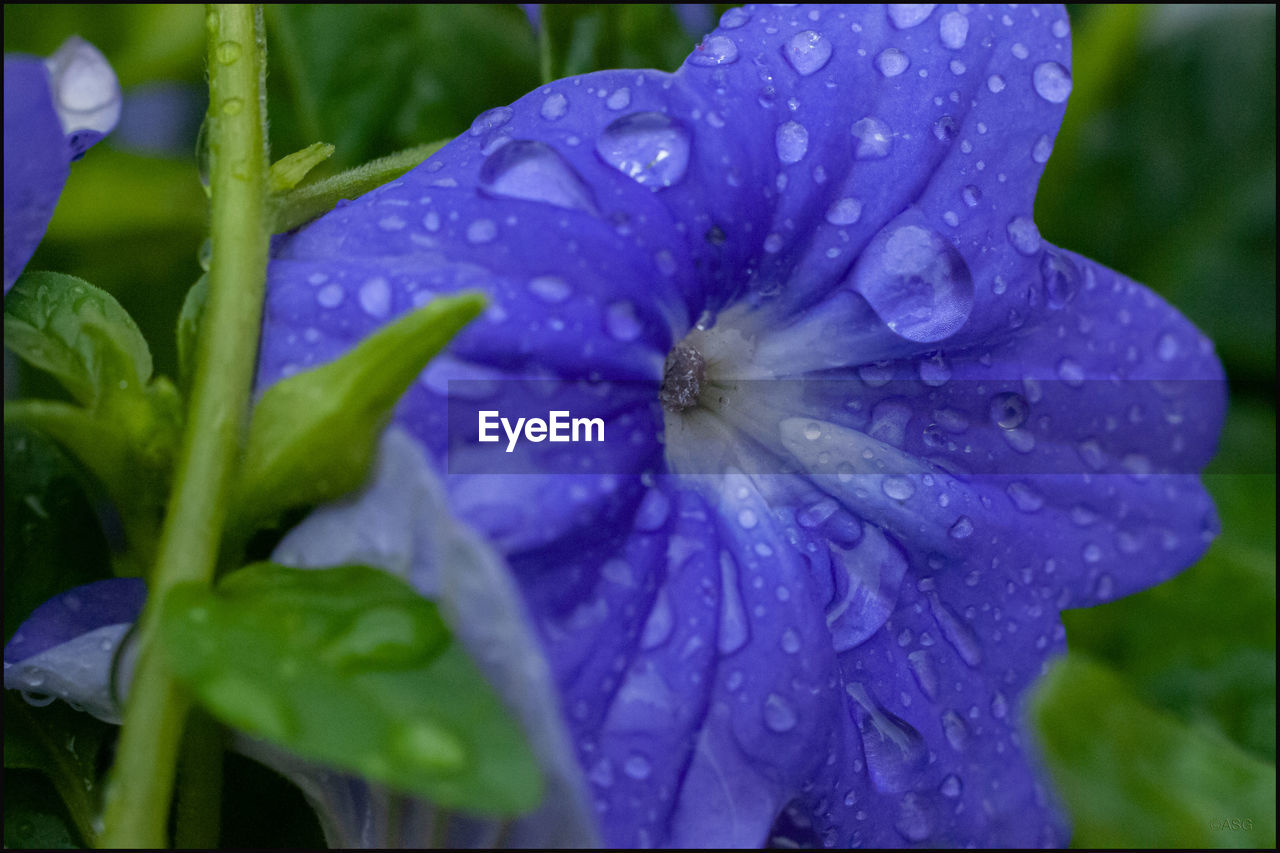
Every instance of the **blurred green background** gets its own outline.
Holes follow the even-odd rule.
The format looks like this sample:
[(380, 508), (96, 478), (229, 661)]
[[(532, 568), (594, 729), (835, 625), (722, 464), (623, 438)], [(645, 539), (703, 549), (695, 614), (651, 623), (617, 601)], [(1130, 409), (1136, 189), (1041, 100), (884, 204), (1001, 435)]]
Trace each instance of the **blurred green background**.
[[(1060, 794), (1072, 815), (1078, 847), (1270, 847), (1275, 845), (1275, 8), (1268, 6), (1071, 7), (1075, 45), (1074, 92), (1038, 197), (1036, 217), (1045, 238), (1110, 265), (1156, 289), (1214, 338), (1229, 373), (1233, 398), (1220, 452), (1204, 480), (1217, 501), (1224, 531), (1201, 562), (1170, 583), (1104, 607), (1065, 614), (1071, 653), (1042, 685), (1034, 717)], [(611, 67), (675, 68), (722, 8), (543, 6), (544, 45), (518, 6), (269, 6), (271, 146), (277, 157), (322, 139), (339, 148), (323, 175), (411, 145), (456, 135), (482, 110), (515, 100), (543, 79)], [(4, 51), (48, 55), (73, 32), (99, 46), (116, 69), (127, 97), (126, 124), (74, 167), (51, 228), (29, 267), (76, 274), (116, 294), (151, 341), (159, 373), (176, 374), (173, 325), (186, 290), (200, 273), (196, 254), (205, 234), (205, 206), (195, 167), (195, 132), (204, 108), (203, 13), (199, 6), (4, 6)], [(222, 843), (236, 847), (319, 844), (316, 827), (295, 791), (251, 762), (231, 758)], [(64, 846), (74, 838), (50, 803), (54, 791), (34, 768), (5, 788), (7, 846)], [(49, 577), (70, 579), (68, 547), (99, 555), (103, 537), (84, 533), (74, 547), (37, 524), (23, 553), (48, 553)], [(81, 478), (52, 452), (42, 475), (76, 523), (89, 525)], [(95, 749), (86, 766), (109, 761), (109, 733), (80, 723)], [(22, 599), (6, 609), (6, 636), (28, 608)], [(51, 393), (38, 377), (23, 373), (24, 388), (40, 395)], [(30, 558), (6, 546), (6, 575)], [(6, 531), (10, 526), (10, 489), (6, 475)]]

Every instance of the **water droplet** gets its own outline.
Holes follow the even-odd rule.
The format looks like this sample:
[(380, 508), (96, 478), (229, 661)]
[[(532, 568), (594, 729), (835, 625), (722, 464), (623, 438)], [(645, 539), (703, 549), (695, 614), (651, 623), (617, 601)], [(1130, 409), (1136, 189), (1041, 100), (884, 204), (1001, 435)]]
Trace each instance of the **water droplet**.
[(277, 739), (286, 738), (293, 734), (297, 727), (293, 711), (272, 691), (247, 678), (230, 674), (222, 674), (204, 682), (201, 701), (226, 721), (252, 735)]
[(222, 102), (221, 111), (224, 115), (231, 116), (238, 115), (243, 109), (244, 103), (242, 99), (235, 97), (231, 97)]
[(949, 535), (953, 538), (958, 540), (967, 538), (973, 533), (974, 527), (973, 523), (969, 517), (962, 515), (956, 521), (949, 530)]
[(426, 229), (431, 232), (435, 232), (439, 230), (441, 224), (439, 214), (435, 211), (430, 211), (423, 217), (423, 224)]
[(1101, 547), (1094, 543), (1088, 543), (1082, 550), (1082, 556), (1087, 563), (1095, 563), (1100, 561), (1102, 557)]
[(513, 110), (509, 107), (504, 106), (494, 108), (480, 114), (473, 122), (468, 132), (471, 137), (479, 137), (487, 132), (498, 128), (506, 124), (513, 115)]
[(1029, 411), (1029, 405), (1023, 396), (1015, 392), (1006, 392), (994, 396), (991, 401), (990, 408), (991, 421), (1002, 429), (1011, 430), (1018, 428), (1026, 421)]
[(239, 43), (232, 41), (224, 41), (218, 45), (215, 52), (218, 62), (224, 65), (232, 65), (241, 55), (242, 51)]
[(852, 683), (846, 685), (846, 690), (856, 703), (853, 711), (863, 744), (868, 773), (875, 788), (884, 793), (895, 793), (907, 790), (915, 783), (916, 777), (927, 761), (928, 749), (921, 734), (913, 727), (883, 708), (871, 698), (862, 684)]
[(878, 119), (869, 116), (858, 120), (852, 127), (852, 133), (858, 141), (855, 151), (855, 159), (878, 159), (886, 157), (889, 153), (892, 141), (892, 133), (886, 124)]
[(957, 652), (964, 662), (971, 667), (976, 667), (981, 663), (983, 655), (979, 642), (971, 627), (947, 605), (939, 600), (936, 595), (930, 595), (930, 602), (932, 613), (944, 636)]
[(481, 166), (479, 177), (481, 191), (489, 196), (519, 199), (542, 202), (566, 209), (596, 212), (596, 206), (592, 191), (573, 167), (552, 147), (542, 142), (525, 140), (514, 140), (491, 154)]
[(758, 522), (758, 518), (755, 512), (749, 508), (745, 508), (740, 510), (737, 517), (739, 525), (744, 529), (748, 530), (754, 528)]
[(614, 339), (625, 342), (634, 340), (640, 336), (642, 329), (640, 322), (636, 314), (634, 305), (628, 301), (619, 301), (610, 304), (606, 310), (605, 317), (606, 330)]
[(1179, 351), (1179, 346), (1176, 338), (1173, 334), (1165, 332), (1158, 340), (1156, 350), (1157, 356), (1161, 361), (1168, 362), (1172, 361), (1177, 358)]
[(391, 306), (391, 292), (390, 287), (386, 279), (379, 276), (368, 280), (361, 286), (358, 292), (358, 300), (363, 310), (369, 315), (377, 319), (382, 319), (388, 316)]
[(651, 765), (648, 759), (644, 756), (638, 753), (633, 753), (628, 757), (624, 763), (623, 768), (627, 776), (637, 780), (644, 780), (650, 775), (651, 769)]
[(1052, 26), (1052, 33), (1055, 38), (1061, 39), (1066, 38), (1070, 31), (1068, 22), (1061, 19), (1054, 22)]
[(796, 121), (788, 121), (777, 129), (775, 137), (776, 149), (779, 160), (784, 164), (794, 164), (803, 158), (807, 152), (809, 138), (807, 129)]
[(690, 141), (689, 133), (673, 119), (656, 112), (641, 112), (622, 117), (608, 125), (597, 140), (596, 152), (604, 162), (641, 184), (655, 191), (676, 183), (685, 173), (689, 161)]
[(1008, 702), (1003, 693), (997, 691), (992, 698), (990, 705), (991, 714), (996, 719), (1003, 719), (1007, 716), (1008, 710)]
[(813, 30), (807, 30), (795, 34), (784, 45), (783, 54), (788, 63), (802, 76), (808, 76), (822, 69), (828, 62), (832, 54), (832, 46), (828, 39)]
[(917, 26), (929, 17), (937, 4), (888, 4), (887, 12), (890, 20), (894, 27), (901, 30)]
[(558, 120), (566, 114), (568, 109), (568, 101), (566, 96), (558, 91), (549, 95), (544, 101), (540, 109), (540, 113), (543, 118), (550, 121)]
[(1072, 81), (1070, 73), (1059, 63), (1052, 61), (1047, 61), (1037, 65), (1033, 72), (1033, 87), (1039, 96), (1052, 103), (1062, 103), (1066, 101), (1072, 89)]
[(496, 237), (497, 231), (496, 225), (492, 220), (486, 219), (480, 219), (471, 223), (468, 227), (466, 233), (467, 240), (473, 244), (481, 244), (490, 242)]
[(422, 767), (437, 771), (456, 771), (465, 765), (467, 757), (463, 744), (453, 734), (438, 726), (422, 720), (399, 726), (393, 732), (390, 745), (395, 755)]
[(794, 728), (798, 720), (795, 710), (784, 698), (776, 693), (770, 693), (766, 699), (763, 708), (764, 720), (767, 727), (771, 730), (778, 733), (784, 733)]
[(735, 29), (740, 27), (747, 23), (750, 19), (750, 13), (741, 7), (735, 7), (726, 11), (721, 17), (719, 21), (720, 28), (727, 29)]
[(969, 29), (969, 22), (966, 16), (958, 12), (949, 12), (941, 17), (939, 24), (939, 34), (944, 45), (950, 49), (957, 50), (963, 48), (966, 42)]
[(1058, 362), (1057, 369), (1057, 374), (1062, 381), (1069, 386), (1074, 387), (1079, 387), (1083, 384), (1085, 376), (1084, 371), (1079, 363), (1068, 357), (1064, 357)]
[(788, 628), (783, 633), (780, 640), (780, 646), (787, 654), (794, 654), (799, 651), (801, 644), (799, 637), (794, 630)]
[(1040, 273), (1044, 288), (1047, 303), (1051, 308), (1058, 309), (1066, 305), (1075, 295), (1079, 287), (1080, 276), (1075, 264), (1066, 256), (1056, 251), (1046, 251), (1040, 262)]
[(1105, 602), (1114, 596), (1114, 579), (1108, 574), (1102, 574), (1097, 581), (1095, 590), (1098, 599)]
[(1041, 135), (1033, 147), (1032, 152), (1032, 158), (1034, 162), (1041, 164), (1046, 163), (1050, 156), (1053, 148), (1053, 141), (1046, 135)]
[(316, 294), (317, 303), (323, 307), (328, 308), (333, 308), (338, 306), (343, 301), (345, 294), (344, 290), (340, 285), (333, 283), (325, 286), (318, 290)]
[(935, 121), (932, 126), (933, 133), (936, 139), (943, 142), (950, 142), (955, 138), (958, 132), (958, 127), (954, 118), (949, 115), (944, 115)]
[(856, 223), (860, 218), (862, 210), (861, 202), (852, 198), (844, 198), (836, 201), (831, 205), (826, 214), (826, 221), (834, 225), (848, 225)]
[(1043, 496), (1031, 486), (1018, 480), (1009, 484), (1006, 491), (1013, 503), (1021, 512), (1034, 513), (1043, 507), (1045, 500)]
[(1006, 229), (1009, 241), (1018, 252), (1026, 256), (1034, 255), (1041, 247), (1041, 237), (1035, 224), (1030, 217), (1019, 216), (1010, 220)]
[(992, 74), (987, 81), (987, 87), (992, 94), (1002, 92), (1006, 85), (1004, 78), (998, 74)]
[(644, 532), (652, 532), (661, 528), (669, 517), (671, 500), (661, 489), (653, 488), (647, 491), (637, 511), (634, 525), (637, 530)]
[(931, 387), (940, 387), (946, 384), (952, 376), (951, 368), (939, 352), (933, 357), (919, 361), (918, 370), (922, 383)]
[(933, 833), (934, 821), (930, 805), (927, 800), (914, 793), (908, 793), (901, 801), (895, 825), (897, 831), (906, 841), (916, 844), (924, 841)]
[(884, 477), (882, 484), (882, 489), (886, 496), (892, 499), (901, 501), (909, 499), (915, 493), (915, 487), (909, 478), (901, 476)]
[(977, 206), (982, 197), (981, 191), (977, 186), (969, 185), (962, 190), (962, 198), (967, 207), (973, 208)]
[(910, 64), (910, 59), (901, 51), (895, 48), (887, 48), (876, 57), (876, 67), (882, 75), (889, 78), (897, 76), (906, 71)]
[(570, 296), (572, 291), (570, 285), (562, 278), (555, 276), (538, 276), (529, 281), (528, 290), (544, 301), (553, 304), (562, 302)]
[(939, 680), (933, 661), (926, 650), (921, 649), (908, 654), (908, 661), (912, 669), (913, 676), (921, 690), (931, 701), (936, 699), (938, 694)]
[(897, 226), (892, 223), (878, 233), (859, 259), (850, 277), (853, 289), (862, 295), (891, 331), (911, 341), (930, 342), (946, 338), (958, 331), (968, 319), (973, 304), (974, 288), (968, 266), (955, 248), (938, 233), (916, 225)]
[(960, 779), (954, 774), (948, 774), (943, 780), (939, 788), (940, 793), (944, 796), (953, 799), (959, 797), (962, 791), (962, 784)]
[(622, 87), (609, 95), (606, 100), (606, 106), (612, 110), (620, 110), (629, 106), (631, 99), (631, 94), (629, 88)]
[(691, 65), (707, 67), (731, 64), (737, 60), (739, 53), (737, 45), (732, 38), (722, 35), (708, 35), (695, 49), (686, 61)]

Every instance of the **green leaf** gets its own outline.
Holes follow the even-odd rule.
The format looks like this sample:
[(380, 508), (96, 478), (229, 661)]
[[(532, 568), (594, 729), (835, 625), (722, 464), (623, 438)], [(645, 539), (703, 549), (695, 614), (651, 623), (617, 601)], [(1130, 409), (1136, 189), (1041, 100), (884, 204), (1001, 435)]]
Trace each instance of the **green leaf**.
[(124, 391), (137, 392), (152, 374), (151, 353), (136, 324), (111, 295), (73, 276), (49, 272), (27, 272), (19, 278), (5, 300), (4, 333), (6, 346), (27, 362), (54, 375), (80, 403), (93, 407), (106, 397)]
[(268, 390), (254, 409), (244, 458), (232, 502), (234, 527), (246, 531), (256, 523), (270, 522), (288, 508), (321, 503), (354, 490), (364, 481), (373, 459), (378, 437), (398, 400), (427, 363), (468, 322), (481, 312), (486, 302), (481, 294), (468, 293), (437, 299), (377, 330), (336, 361), (282, 380)]
[(208, 276), (206, 272), (190, 288), (184, 300), (176, 325), (176, 334), (179, 384), (185, 393), (189, 393), (194, 373), (196, 351), (200, 321), (208, 298)]
[(335, 150), (335, 145), (318, 142), (284, 157), (271, 165), (268, 178), (272, 193), (281, 193), (292, 189), (298, 185), (312, 169), (332, 156)]
[(1040, 684), (1033, 702), (1033, 716), (1056, 786), (1070, 808), (1074, 824), (1073, 844), (1088, 848), (1198, 848), (1241, 847), (1275, 848), (1275, 765), (1254, 758), (1210, 728), (1190, 725), (1146, 705), (1108, 668), (1075, 653), (1063, 659)]
[(305, 571), (261, 562), (227, 576), (213, 592), (191, 584), (178, 587), (164, 601), (161, 617), (163, 647), (175, 672), (215, 716), (229, 725), (283, 747), (296, 754), (433, 800), (439, 806), (487, 814), (515, 814), (532, 808), (540, 796), (541, 778), (521, 733), (463, 650), (452, 641), (434, 606), (404, 582), (384, 572), (360, 566)]
[(36, 431), (22, 426), (5, 427), (3, 439), (4, 457), (4, 616), (6, 641), (37, 606), (48, 599), (75, 586), (110, 577), (108, 546), (86, 490), (85, 477), (55, 444)]
[(80, 849), (83, 845), (77, 843), (74, 830), (64, 810), (60, 808), (57, 797), (47, 781), (34, 771), (11, 771), (5, 773), (4, 800), (4, 849), (32, 850), (49, 849)]
[[(19, 698), (16, 691), (4, 691), (4, 763), (7, 778), (12, 770), (30, 770), (44, 775), (51, 782), (81, 838), (90, 841), (94, 838), (93, 821), (98, 809), (99, 782), (98, 769), (100, 753), (113, 734), (114, 728), (61, 702), (38, 708), (29, 705)], [(50, 810), (47, 803), (40, 805), (44, 813), (65, 820), (58, 811)], [(6, 807), (6, 845), (11, 845), (8, 834), (12, 818)], [(48, 821), (34, 821), (33, 829), (50, 830)], [(6, 791), (19, 786), (7, 779)]]

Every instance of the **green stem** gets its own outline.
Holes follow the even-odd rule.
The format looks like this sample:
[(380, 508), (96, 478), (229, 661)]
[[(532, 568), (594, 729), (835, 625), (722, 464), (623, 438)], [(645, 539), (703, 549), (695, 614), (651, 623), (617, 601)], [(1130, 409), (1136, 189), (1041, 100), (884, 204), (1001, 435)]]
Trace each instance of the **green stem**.
[(222, 4), (208, 6), (210, 101), (208, 136), (210, 146), (212, 201), (211, 230), (213, 253), (209, 275), (209, 296), (198, 345), (191, 401), (171, 498), (139, 633), (140, 649), (107, 796), (102, 844), (109, 847), (159, 847), (165, 844), (177, 759), (190, 698), (177, 686), (157, 642), (158, 612), (169, 589), (186, 582), (209, 583), (214, 573), (233, 474), (246, 423), (259, 334), (268, 247), (266, 195), (268, 164), (265, 130), (264, 82), (265, 68), (260, 7)]

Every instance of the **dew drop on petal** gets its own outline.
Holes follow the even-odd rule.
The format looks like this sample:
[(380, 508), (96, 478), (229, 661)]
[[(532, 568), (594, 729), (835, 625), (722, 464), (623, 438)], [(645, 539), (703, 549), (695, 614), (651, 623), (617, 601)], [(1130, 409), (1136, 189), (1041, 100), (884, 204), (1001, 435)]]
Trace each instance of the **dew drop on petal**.
[(885, 123), (876, 118), (868, 116), (860, 119), (852, 126), (852, 132), (857, 141), (855, 152), (855, 159), (878, 159), (886, 157), (890, 150), (892, 139), (892, 133)]
[(966, 16), (958, 12), (953, 11), (942, 16), (939, 22), (939, 34), (944, 45), (950, 49), (957, 50), (963, 48), (966, 42), (969, 29), (969, 22)]
[(1058, 362), (1057, 369), (1057, 376), (1067, 385), (1073, 387), (1079, 387), (1083, 384), (1085, 376), (1084, 371), (1080, 364), (1074, 360), (1068, 357), (1064, 357)]
[(907, 793), (898, 807), (898, 815), (894, 825), (898, 833), (908, 842), (918, 844), (929, 838), (934, 829), (934, 819), (928, 801), (914, 793)]
[(562, 278), (555, 276), (538, 276), (529, 281), (528, 290), (544, 301), (552, 304), (562, 302), (571, 295), (570, 285)]
[(914, 27), (926, 20), (933, 11), (937, 4), (888, 4), (887, 12), (890, 20), (894, 27), (900, 30)]
[(343, 301), (345, 293), (342, 287), (337, 284), (328, 284), (316, 292), (316, 300), (319, 305), (325, 308), (332, 308), (336, 307)]
[(960, 779), (954, 774), (949, 774), (943, 780), (939, 788), (940, 793), (945, 797), (953, 799), (959, 797), (962, 791), (962, 784)]
[(605, 313), (605, 320), (606, 330), (614, 339), (625, 342), (634, 340), (641, 335), (641, 325), (636, 315), (634, 305), (627, 301), (618, 301), (609, 305)]
[(471, 223), (468, 227), (466, 233), (466, 237), (468, 241), (474, 244), (481, 244), (490, 242), (496, 237), (497, 231), (496, 225), (492, 220), (486, 219), (480, 219)]
[(496, 129), (506, 124), (513, 115), (513, 109), (504, 106), (491, 109), (479, 115), (473, 122), (468, 132), (470, 136), (477, 137), (482, 135), (487, 131)]
[(738, 46), (732, 38), (722, 35), (709, 35), (695, 49), (690, 55), (687, 61), (690, 65), (709, 67), (730, 64), (737, 60), (739, 53)]
[(849, 276), (853, 289), (862, 295), (890, 330), (906, 339), (921, 342), (937, 341), (954, 334), (967, 321), (973, 305), (974, 289), (969, 268), (957, 250), (938, 233), (917, 225), (896, 226), (892, 223), (875, 236)]
[(631, 96), (629, 88), (622, 87), (609, 95), (606, 100), (606, 106), (612, 110), (619, 110), (624, 109), (630, 104)]
[(370, 279), (362, 284), (358, 292), (358, 300), (363, 310), (370, 316), (377, 319), (383, 319), (387, 317), (390, 311), (391, 303), (391, 293), (389, 285), (386, 279), (380, 276)]
[(566, 114), (568, 109), (568, 102), (567, 97), (562, 93), (556, 92), (549, 95), (544, 101), (539, 112), (543, 118), (550, 121), (558, 120)]
[(876, 67), (884, 77), (895, 77), (906, 71), (910, 64), (909, 58), (901, 51), (895, 48), (887, 48), (876, 57)]
[(826, 214), (826, 221), (834, 225), (848, 225), (856, 223), (861, 216), (862, 206), (858, 200), (851, 198), (844, 198), (836, 201), (831, 205)]
[(1074, 263), (1065, 255), (1052, 251), (1047, 251), (1040, 260), (1040, 273), (1047, 303), (1051, 308), (1058, 309), (1064, 307), (1075, 295), (1079, 287), (1080, 275)]
[(1166, 332), (1160, 336), (1157, 342), (1156, 352), (1159, 359), (1164, 362), (1170, 362), (1177, 358), (1179, 351), (1179, 346), (1176, 337), (1170, 333)]
[(947, 142), (952, 141), (956, 136), (958, 132), (958, 127), (954, 117), (945, 114), (935, 121), (932, 126), (933, 134), (938, 141)]
[(992, 74), (987, 81), (987, 89), (994, 94), (1003, 91), (1006, 86), (1004, 78), (998, 74)]
[(884, 477), (882, 484), (882, 490), (890, 499), (901, 501), (909, 499), (915, 493), (915, 488), (909, 477), (899, 476)]
[(1018, 252), (1028, 256), (1033, 255), (1040, 249), (1041, 239), (1038, 229), (1030, 217), (1020, 216), (1012, 219), (1007, 225), (1006, 231), (1009, 241)]
[(770, 693), (766, 699), (763, 708), (764, 724), (771, 730), (778, 733), (784, 733), (791, 730), (795, 727), (798, 718), (794, 709), (788, 701), (777, 693)]
[(1037, 65), (1033, 72), (1033, 87), (1039, 96), (1052, 103), (1062, 103), (1066, 101), (1072, 89), (1072, 77), (1065, 67), (1055, 61), (1047, 61)]
[(735, 29), (741, 27), (749, 21), (751, 16), (747, 10), (741, 7), (734, 7), (726, 11), (721, 17), (719, 21), (720, 28), (725, 29)]
[(526, 140), (514, 140), (491, 154), (482, 164), (479, 177), (481, 191), (490, 196), (542, 202), (563, 208), (597, 212), (592, 192), (574, 168), (552, 147), (542, 142)]
[(970, 518), (962, 515), (956, 521), (949, 530), (949, 535), (953, 538), (958, 540), (968, 538), (974, 532), (974, 525)]
[(1047, 162), (1053, 150), (1053, 142), (1048, 135), (1041, 135), (1033, 147), (1032, 152), (1032, 158), (1035, 163), (1043, 164)]
[(832, 54), (832, 46), (829, 40), (815, 31), (807, 30), (794, 34), (783, 46), (783, 54), (789, 64), (802, 76), (808, 76), (822, 69), (828, 62)]
[(807, 129), (796, 121), (788, 121), (777, 129), (775, 137), (776, 149), (779, 160), (784, 164), (794, 164), (803, 158), (807, 152), (809, 137)]
[(672, 185), (682, 178), (688, 166), (690, 151), (690, 136), (683, 126), (664, 114), (655, 112), (639, 112), (622, 117), (609, 124), (597, 139), (595, 150), (601, 160), (639, 183), (655, 191)]
[(1023, 396), (1015, 392), (1007, 392), (995, 395), (992, 399), (990, 406), (990, 417), (993, 423), (1005, 430), (1012, 430), (1021, 426), (1026, 421), (1029, 411), (1029, 404)]
[(969, 624), (952, 610), (948, 605), (940, 601), (935, 594), (930, 599), (931, 609), (935, 619), (944, 636), (965, 663), (971, 667), (977, 667), (983, 660), (982, 650), (977, 638)]
[(982, 196), (981, 190), (977, 186), (971, 185), (966, 185), (962, 191), (962, 199), (967, 207), (973, 208), (977, 206), (981, 200)]
[(648, 759), (644, 756), (638, 753), (634, 753), (628, 757), (624, 763), (623, 768), (627, 776), (637, 780), (644, 780), (650, 775), (651, 769), (651, 765)]
[(1008, 485), (1006, 492), (1017, 509), (1023, 512), (1032, 513), (1039, 511), (1043, 506), (1045, 501), (1043, 496), (1031, 486), (1020, 481), (1015, 481)]
[(862, 684), (852, 683), (846, 685), (846, 690), (856, 703), (853, 713), (860, 733), (869, 776), (874, 787), (884, 793), (902, 792), (908, 790), (915, 782), (919, 772), (926, 764), (929, 751), (922, 735), (912, 726), (883, 708), (871, 698)]

